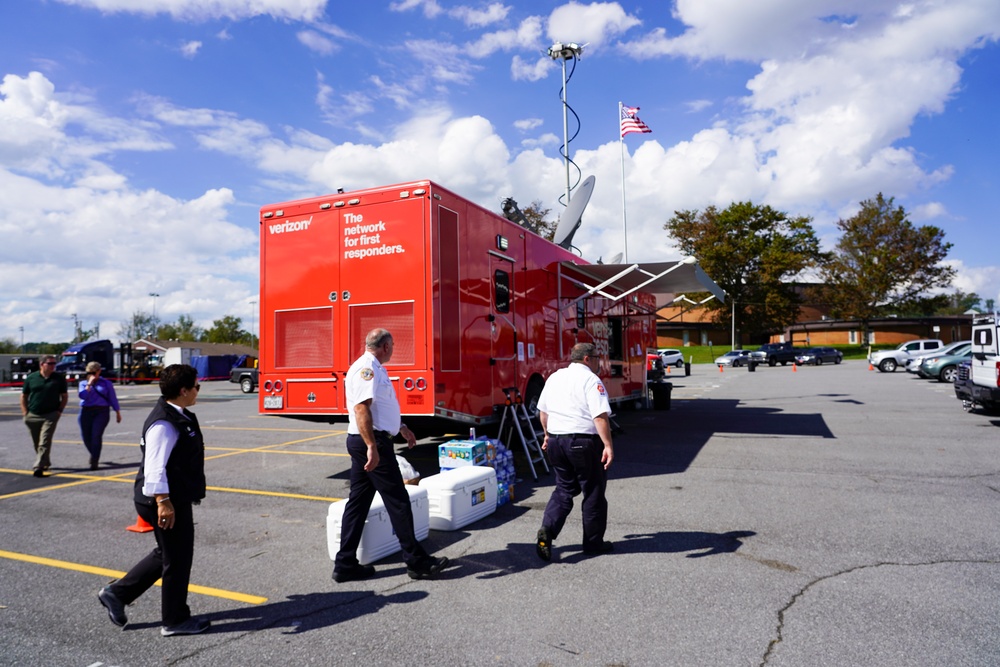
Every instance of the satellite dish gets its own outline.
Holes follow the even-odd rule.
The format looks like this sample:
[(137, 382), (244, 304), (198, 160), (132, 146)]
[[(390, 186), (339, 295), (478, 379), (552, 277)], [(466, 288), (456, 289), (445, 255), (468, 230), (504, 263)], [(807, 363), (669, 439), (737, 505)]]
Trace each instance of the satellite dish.
[(591, 174), (580, 183), (575, 195), (561, 215), (552, 241), (565, 249), (570, 249), (572, 238), (582, 222), (582, 216), (594, 189), (595, 177)]
[(612, 264), (612, 265), (620, 263), (623, 257), (623, 253), (617, 253), (609, 259), (608, 264)]

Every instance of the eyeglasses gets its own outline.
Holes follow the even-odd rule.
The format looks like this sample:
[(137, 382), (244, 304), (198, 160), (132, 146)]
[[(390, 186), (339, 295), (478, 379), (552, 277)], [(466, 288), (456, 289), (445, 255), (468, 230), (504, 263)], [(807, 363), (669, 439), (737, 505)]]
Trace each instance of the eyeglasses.
[(195, 382), (194, 389), (198, 391), (200, 391), (200, 387), (201, 387), (200, 383)]

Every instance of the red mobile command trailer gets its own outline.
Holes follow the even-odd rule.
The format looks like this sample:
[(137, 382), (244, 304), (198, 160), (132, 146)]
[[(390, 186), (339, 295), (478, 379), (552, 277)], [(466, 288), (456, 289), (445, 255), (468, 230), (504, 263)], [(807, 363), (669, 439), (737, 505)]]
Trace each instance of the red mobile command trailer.
[(394, 334), (394, 354), (387, 367), (405, 416), (438, 418), (478, 425), (499, 420), (507, 388), (518, 388), (530, 409), (549, 374), (564, 366), (573, 343), (596, 342), (603, 359), (600, 371), (612, 402), (645, 398), (646, 352), (656, 348), (655, 299), (652, 294), (591, 272), (597, 267), (558, 245), (431, 182), (418, 181), (266, 206), (261, 209), (260, 276), (260, 412), (267, 414), (334, 420), (347, 417), (343, 382), (350, 365), (363, 352), (366, 333), (381, 326)]

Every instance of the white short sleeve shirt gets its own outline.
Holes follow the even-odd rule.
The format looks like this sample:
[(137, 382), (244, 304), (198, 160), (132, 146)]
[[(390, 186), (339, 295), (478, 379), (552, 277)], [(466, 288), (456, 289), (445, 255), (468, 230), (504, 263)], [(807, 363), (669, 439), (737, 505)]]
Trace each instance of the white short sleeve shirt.
[(538, 401), (538, 409), (547, 414), (547, 431), (554, 435), (576, 433), (597, 434), (593, 419), (603, 414), (610, 415), (611, 410), (607, 392), (600, 378), (583, 363), (571, 363), (568, 367), (558, 370), (548, 378)]
[(348, 372), (345, 380), (346, 401), (349, 419), (348, 434), (360, 434), (356, 420), (354, 409), (357, 404), (372, 399), (371, 408), (374, 430), (387, 432), (394, 436), (399, 430), (401, 422), (400, 407), (391, 381), (386, 370), (371, 352), (367, 351), (353, 363)]

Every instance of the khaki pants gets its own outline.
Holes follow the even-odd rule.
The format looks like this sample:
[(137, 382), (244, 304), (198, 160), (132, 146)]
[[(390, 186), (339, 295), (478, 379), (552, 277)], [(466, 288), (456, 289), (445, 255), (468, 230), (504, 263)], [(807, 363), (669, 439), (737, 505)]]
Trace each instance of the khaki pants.
[(50, 468), (50, 452), (55, 429), (61, 414), (58, 410), (41, 415), (29, 412), (24, 418), (24, 422), (28, 428), (33, 441), (36, 457), (33, 468), (35, 470)]

